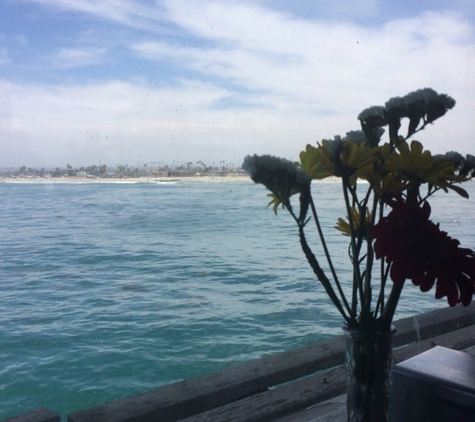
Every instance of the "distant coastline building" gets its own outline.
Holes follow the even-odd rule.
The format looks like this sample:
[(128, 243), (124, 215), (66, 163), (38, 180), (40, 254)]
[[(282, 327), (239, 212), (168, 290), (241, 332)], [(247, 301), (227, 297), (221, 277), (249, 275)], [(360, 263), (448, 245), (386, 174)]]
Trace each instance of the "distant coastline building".
[(170, 171), (166, 170), (156, 170), (154, 169), (150, 171), (150, 172), (153, 177), (169, 177), (170, 175)]

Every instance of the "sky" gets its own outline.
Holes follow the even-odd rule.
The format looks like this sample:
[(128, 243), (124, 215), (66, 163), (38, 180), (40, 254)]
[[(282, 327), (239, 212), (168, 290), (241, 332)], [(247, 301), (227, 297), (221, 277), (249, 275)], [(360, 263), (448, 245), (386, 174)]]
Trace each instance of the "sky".
[(247, 154), (270, 154), (294, 160), (305, 146), (360, 128), (357, 115), (371, 105), (383, 105), (389, 98), (427, 87), (451, 96), (458, 102), (453, 110), (415, 137), (435, 154), (452, 150), (475, 155), (475, 5), (472, 0), (422, 0), (418, 1), (378, 0), (133, 0), (0, 0), (0, 167), (48, 167), (85, 166), (94, 164), (177, 163), (202, 161), (209, 165), (225, 162), (239, 167)]

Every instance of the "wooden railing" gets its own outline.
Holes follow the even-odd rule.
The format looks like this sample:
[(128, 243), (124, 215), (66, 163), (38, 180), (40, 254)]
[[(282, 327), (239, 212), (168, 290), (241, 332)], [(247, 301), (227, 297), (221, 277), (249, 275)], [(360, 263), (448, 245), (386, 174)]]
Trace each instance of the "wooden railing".
[[(143, 422), (156, 421), (165, 422), (180, 421), (184, 422), (215, 421), (257, 422), (272, 421), (300, 411), (343, 393), (345, 389), (344, 350), (344, 338), (340, 336), (335, 338), (275, 355), (268, 356), (217, 372), (187, 380), (137, 395), (76, 412), (68, 415), (68, 422)], [(447, 308), (400, 320), (394, 323), (397, 329), (394, 341), (396, 362), (400, 362), (438, 345), (458, 350), (464, 350), (475, 346), (475, 306)], [(36, 422), (58, 422), (60, 417), (56, 419), (9, 419), (9, 422), (32, 420)]]

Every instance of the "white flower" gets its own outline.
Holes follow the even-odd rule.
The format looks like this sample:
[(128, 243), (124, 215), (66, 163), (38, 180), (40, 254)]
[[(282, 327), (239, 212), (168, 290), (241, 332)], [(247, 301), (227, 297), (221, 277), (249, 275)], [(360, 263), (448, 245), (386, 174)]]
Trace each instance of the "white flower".
[(455, 105), (455, 100), (449, 96), (445, 94), (440, 94), (437, 99), (437, 100), (444, 108), (449, 109), (453, 108)]
[(385, 103), (385, 108), (387, 112), (393, 110), (404, 111), (405, 102), (403, 97), (394, 97), (390, 99)]
[(433, 156), (434, 160), (441, 161), (443, 160), (451, 162), (459, 171), (458, 175), (465, 176), (471, 178), (474, 172), (475, 168), (475, 156), (468, 154), (464, 157), (459, 153), (454, 151), (451, 151), (444, 154), (438, 154)]
[(373, 118), (382, 119), (384, 120), (385, 116), (384, 115), (384, 107), (380, 106), (373, 106), (368, 108), (367, 108), (360, 113), (358, 117), (359, 121), (366, 121)]
[(343, 139), (344, 142), (349, 141), (350, 141), (356, 144), (361, 144), (368, 143), (367, 139), (363, 131), (359, 130), (355, 130), (357, 131), (351, 131), (346, 133), (346, 135)]
[(404, 102), (406, 109), (412, 109), (416, 108), (420, 113), (424, 114), (427, 110), (429, 104), (436, 101), (438, 95), (433, 89), (429, 88), (424, 88), (407, 94), (404, 98)]
[(395, 124), (399, 127), (401, 117), (406, 117), (406, 113), (405, 102), (403, 98), (399, 97), (393, 97), (385, 103), (385, 116), (390, 124)]
[(367, 137), (370, 137), (369, 141), (370, 144), (377, 143), (380, 139), (376, 139), (372, 132), (377, 128), (387, 125), (388, 123), (385, 117), (385, 111), (384, 107), (378, 106), (372, 106), (362, 111), (358, 117), (361, 123), (362, 128), (366, 133)]
[[(346, 133), (346, 135), (343, 139), (342, 138), (343, 142), (350, 141), (356, 144), (369, 144), (365, 134), (364, 131), (360, 130), (355, 130), (357, 131), (351, 131)], [(373, 129), (378, 139), (380, 139), (382, 135), (383, 135), (385, 131), (383, 127), (377, 127)]]
[(269, 171), (274, 171), (279, 170), (286, 171), (291, 173), (296, 171), (297, 168), (291, 161), (277, 157), (269, 155), (263, 155), (261, 156), (255, 155), (253, 156), (246, 156), (243, 164), (243, 168), (248, 171), (251, 177), (256, 176), (261, 169), (265, 169)]
[(430, 88), (425, 88), (409, 93), (404, 97), (405, 117), (409, 117), (410, 121), (408, 129), (408, 136), (412, 135), (418, 130), (420, 130), (419, 125), (422, 118), (422, 120), (424, 125), (431, 123), (442, 116), (455, 105), (455, 100), (445, 94), (437, 94), (437, 92)]
[(343, 142), (340, 135), (335, 135), (334, 140), (327, 140), (327, 149), (329, 153), (332, 158), (339, 156)]
[(467, 163), (473, 167), (475, 167), (475, 156), (471, 155), (472, 154), (467, 154), (465, 158), (465, 160)]
[(430, 88), (425, 88), (421, 90), (420, 91), (420, 95), (427, 104), (437, 101), (438, 96), (437, 92)]
[(455, 151), (450, 151), (444, 154), (438, 154), (433, 156), (434, 159), (438, 161), (446, 160), (451, 162), (457, 167), (459, 167), (462, 163), (464, 159), (462, 155), (459, 153)]
[(458, 174), (466, 176), (471, 171), (470, 167), (465, 167), (465, 160), (463, 156), (459, 153), (454, 151), (450, 151), (444, 154), (438, 154), (433, 156), (434, 160), (438, 162), (442, 161), (449, 162), (453, 165)]
[(311, 178), (306, 174), (304, 170), (294, 165), (291, 161), (268, 155), (259, 156), (255, 155), (253, 156), (246, 156), (242, 167), (247, 171), (254, 182), (262, 184), (279, 197), (283, 202), (287, 201), (290, 196), (292, 191), (302, 192), (310, 186)]
[(310, 184), (312, 179), (310, 177), (303, 169), (299, 168), (297, 168), (296, 179), (297, 180), (295, 180), (297, 184), (303, 186), (308, 185)]
[(424, 88), (407, 94), (404, 98), (404, 104), (409, 115), (416, 113), (414, 117), (421, 117), (426, 114), (433, 115), (428, 117), (427, 121), (431, 122), (440, 117), (449, 109), (453, 108), (455, 104), (455, 100), (447, 95), (445, 94), (437, 94), (437, 92), (430, 88)]
[(460, 173), (465, 176), (471, 177), (474, 175), (475, 169), (475, 156), (468, 154), (467, 154), (463, 161), (461, 168)]

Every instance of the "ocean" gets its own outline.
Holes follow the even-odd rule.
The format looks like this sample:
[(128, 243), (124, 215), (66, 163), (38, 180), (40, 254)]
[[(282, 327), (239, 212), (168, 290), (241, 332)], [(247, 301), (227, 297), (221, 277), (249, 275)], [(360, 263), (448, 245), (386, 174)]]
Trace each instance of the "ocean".
[[(69, 413), (267, 355), (298, 347), (340, 334), (342, 320), (315, 279), (300, 249), (295, 223), (283, 209), (276, 216), (267, 205), (266, 189), (249, 181), (226, 182), (103, 183), (0, 183), (0, 420), (42, 406), (61, 414), (63, 418)], [(433, 219), (466, 247), (475, 248), (475, 184), (470, 182), (464, 186), (472, 194), (469, 200), (441, 192), (431, 201)], [(333, 228), (338, 217), (343, 217), (340, 186), (338, 182), (320, 182), (313, 185), (317, 205), (340, 278), (349, 283), (347, 239)], [(408, 282), (403, 292), (396, 319), (447, 306), (445, 301), (435, 301), (434, 292), (422, 293)]]

